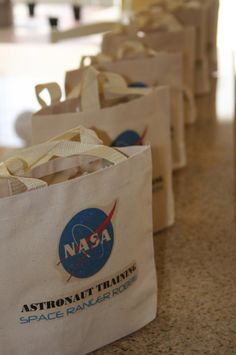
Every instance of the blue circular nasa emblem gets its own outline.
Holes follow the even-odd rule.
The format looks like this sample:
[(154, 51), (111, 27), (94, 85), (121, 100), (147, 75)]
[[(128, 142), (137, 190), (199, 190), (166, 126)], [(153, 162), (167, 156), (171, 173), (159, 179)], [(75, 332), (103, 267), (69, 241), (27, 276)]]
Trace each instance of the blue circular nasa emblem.
[(147, 128), (145, 128), (144, 132), (140, 136), (136, 131), (132, 130), (129, 130), (125, 131), (122, 133), (113, 141), (111, 146), (116, 147), (124, 147), (138, 145), (143, 145), (143, 141), (145, 137), (147, 132)]
[(62, 233), (59, 245), (59, 254), (60, 262), (64, 268), (71, 276), (78, 278), (86, 278), (98, 273), (109, 259), (113, 247), (114, 239), (114, 233), (111, 220), (116, 207), (116, 202), (108, 215), (98, 208), (89, 208), (81, 211), (72, 218), (66, 226)]
[(129, 84), (128, 83), (128, 87), (135, 88), (147, 88), (148, 87), (145, 83), (141, 82), (133, 82)]

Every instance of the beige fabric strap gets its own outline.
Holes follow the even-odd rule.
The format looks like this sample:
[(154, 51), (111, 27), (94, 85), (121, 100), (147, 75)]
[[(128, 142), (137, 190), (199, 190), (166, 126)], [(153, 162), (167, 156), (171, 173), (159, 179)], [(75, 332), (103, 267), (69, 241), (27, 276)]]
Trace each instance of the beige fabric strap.
[(146, 95), (152, 92), (152, 89), (148, 88), (129, 88), (124, 78), (120, 75), (116, 73), (106, 72), (100, 72), (92, 67), (84, 68), (81, 81), (79, 85), (72, 90), (68, 96), (68, 98), (76, 98), (80, 97), (80, 107), (82, 112), (88, 111), (97, 110), (101, 108), (100, 97), (100, 93), (106, 93), (104, 92), (120, 95)]
[[(97, 144), (88, 143), (95, 139), (95, 135), (91, 133), (92, 131), (79, 126), (78, 128), (71, 130), (60, 136), (45, 143), (20, 151), (17, 157), (13, 157), (5, 162), (0, 164), (0, 179), (6, 179), (10, 181), (10, 188), (12, 196), (25, 190), (33, 190), (47, 186), (47, 183), (41, 180), (32, 178), (28, 178), (21, 175), (26, 175), (30, 170), (47, 162), (54, 157), (70, 157), (76, 155), (86, 155), (106, 160), (113, 164), (117, 164), (127, 159), (126, 156), (117, 150), (107, 146), (99, 145), (100, 141), (97, 137)], [(78, 136), (78, 133), (84, 142), (65, 140), (63, 139), (66, 138), (72, 139)], [(85, 144), (86, 139), (86, 130), (88, 138)]]
[(83, 71), (82, 77), (80, 85), (81, 85), (80, 98), (80, 107), (81, 111), (88, 111), (95, 110), (99, 108), (100, 108), (99, 87), (99, 72), (92, 67), (89, 67)]
[(17, 156), (6, 161), (5, 165), (10, 168), (11, 172), (16, 175), (22, 175), (22, 173), (32, 168), (32, 166), (37, 165), (42, 162), (47, 161), (55, 154), (55, 149), (60, 143), (74, 140), (74, 143), (84, 145), (85, 149), (88, 145), (88, 147), (100, 145), (102, 142), (97, 136), (95, 132), (89, 129), (87, 129), (81, 126), (77, 127), (57, 136), (46, 142), (23, 150), (19, 151)]
[(64, 133), (54, 137), (50, 140), (49, 141), (69, 140), (75, 140), (76, 137), (78, 139), (76, 140), (82, 143), (98, 145), (103, 143), (98, 137), (96, 133), (92, 130), (84, 127), (82, 126), (78, 126), (74, 128), (65, 132)]
[(127, 54), (131, 54), (133, 55), (142, 53), (147, 55), (148, 56), (156, 56), (157, 54), (158, 53), (154, 50), (146, 46), (140, 41), (124, 41), (120, 46), (117, 51), (116, 56), (117, 59), (121, 59), (127, 57)]
[(57, 83), (53, 82), (51, 83), (47, 83), (36, 85), (35, 88), (36, 96), (39, 103), (42, 107), (44, 107), (48, 106), (45, 101), (41, 98), (40, 93), (41, 95), (42, 91), (47, 90), (50, 96), (51, 102), (50, 104), (54, 104), (58, 102), (60, 102), (60, 100), (62, 96), (61, 88), (60, 87)]
[(75, 155), (86, 155), (104, 159), (108, 161), (113, 164), (117, 164), (127, 158), (124, 155), (110, 147), (99, 145), (86, 144), (78, 142), (70, 141), (54, 141), (47, 144), (44, 144), (44, 148), (48, 151), (43, 155), (39, 156), (40, 150), (33, 153), (36, 160), (35, 164), (31, 165), (31, 169), (48, 161), (54, 157), (64, 157), (62, 158), (69, 157)]
[(82, 68), (87, 67), (85, 63), (88, 58), (90, 61), (89, 65), (95, 65), (99, 64), (110, 63), (118, 59), (123, 59), (127, 57), (129, 55), (142, 54), (140, 53), (145, 54), (148, 56), (156, 56), (158, 52), (146, 46), (140, 41), (126, 41), (122, 43), (121, 44), (118, 49), (114, 56), (103, 54), (105, 53), (100, 53), (96, 55), (91, 56), (87, 55), (88, 56), (82, 56), (80, 64), (80, 68)]
[[(119, 74), (110, 72), (100, 72), (91, 66), (90, 67), (83, 69), (81, 81), (77, 86), (76, 85), (66, 98), (68, 99), (73, 99), (75, 98), (80, 99), (80, 109), (84, 112), (88, 111), (97, 110), (101, 108), (100, 97), (100, 93), (106, 93), (104, 92), (120, 95), (146, 95), (153, 91), (149, 88), (129, 88), (124, 77)], [(43, 107), (47, 104), (41, 99), (40, 94), (44, 89), (48, 89), (51, 96), (52, 103), (56, 103), (59, 102), (61, 95), (61, 91), (59, 85), (55, 83), (49, 83), (45, 84), (40, 84), (36, 86), (36, 92), (37, 98), (39, 102)]]
[(103, 53), (100, 53), (96, 55), (86, 55), (81, 57), (81, 59), (79, 67), (82, 68), (86, 67), (86, 63), (85, 63), (88, 58), (90, 62), (89, 65), (93, 65), (105, 63), (109, 63), (113, 61), (115, 59), (111, 56), (107, 55)]
[(7, 164), (3, 163), (0, 163), (0, 177), (1, 181), (3, 179), (8, 180), (10, 193), (11, 195), (15, 195), (25, 190), (29, 191), (34, 190), (47, 186), (47, 184), (43, 181), (38, 179), (21, 177), (11, 175), (7, 168)]
[(145, 31), (145, 30), (152, 29), (161, 29), (178, 30), (183, 28), (182, 24), (181, 24), (171, 12), (162, 7), (158, 6), (157, 7), (153, 7), (150, 9), (144, 10), (137, 13), (131, 18), (131, 23), (135, 24), (138, 28)]
[(99, 95), (101, 91), (103, 93), (105, 86), (108, 90), (114, 87), (117, 88), (126, 88), (127, 84), (124, 78), (120, 75), (116, 73), (106, 72), (100, 72), (91, 66), (84, 69), (82, 75), (81, 82), (71, 91), (67, 97), (67, 99), (80, 98), (80, 107), (81, 111), (89, 111), (93, 110), (100, 109), (100, 99)]

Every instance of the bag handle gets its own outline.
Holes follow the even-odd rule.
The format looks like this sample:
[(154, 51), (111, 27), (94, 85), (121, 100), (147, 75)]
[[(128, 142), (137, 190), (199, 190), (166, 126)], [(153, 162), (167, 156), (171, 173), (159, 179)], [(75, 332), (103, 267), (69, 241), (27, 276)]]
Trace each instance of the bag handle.
[(85, 68), (86, 66), (85, 62), (88, 58), (90, 61), (90, 65), (93, 65), (107, 63), (113, 62), (114, 58), (112, 56), (104, 54), (105, 53), (99, 53), (96, 55), (86, 55), (82, 56), (80, 62), (79, 67), (81, 68)]
[[(60, 102), (61, 100), (62, 95), (62, 91), (60, 86), (58, 83), (54, 82), (44, 83), (35, 85), (35, 92), (38, 102), (42, 108), (48, 107), (48, 106), (56, 104)], [(48, 105), (45, 100), (42, 99), (40, 95), (43, 91), (47, 91), (48, 94), (50, 98), (50, 102)]]
[(43, 181), (39, 179), (31, 178), (20, 177), (11, 175), (6, 165), (2, 162), (1, 164), (0, 162), (0, 180), (6, 180), (8, 181), (8, 185), (10, 192), (11, 195), (15, 195), (25, 190), (29, 191), (38, 189), (47, 186), (47, 184)]
[(145, 45), (144, 44), (143, 42), (139, 41), (133, 41), (128, 41), (122, 42), (118, 49), (115, 55), (113, 56), (102, 53), (100, 53), (96, 55), (88, 56), (90, 55), (82, 56), (81, 59), (80, 64), (80, 68), (82, 68), (86, 67), (85, 63), (86, 59), (90, 59), (90, 65), (102, 64), (106, 63), (110, 63), (118, 59), (122, 59), (126, 58), (128, 53), (135, 54), (133, 55), (142, 53), (147, 55), (150, 56), (156, 56), (158, 52)]
[[(128, 87), (126, 80), (120, 74), (109, 72), (100, 72), (91, 66), (83, 70), (81, 82), (68, 94), (67, 99), (71, 99), (80, 98), (80, 107), (83, 112), (87, 111), (96, 110), (101, 108), (100, 97), (100, 93), (108, 92), (112, 94), (123, 95), (145, 95), (151, 93), (153, 89), (147, 88), (132, 88)], [(61, 92), (59, 85), (55, 83), (47, 83), (45, 84), (36, 85), (35, 89), (37, 98), (40, 104), (42, 104), (41, 99), (39, 99), (38, 93), (45, 89), (50, 89), (49, 94), (53, 93), (51, 99), (54, 103), (58, 103), (59, 93), (56, 97), (53, 92), (56, 91), (57, 93)], [(43, 102), (43, 107), (45, 107), (45, 102)], [(52, 86), (55, 89), (57, 90), (52, 90)]]
[[(106, 160), (115, 165), (127, 159), (125, 155), (119, 151), (113, 148), (99, 144), (100, 141), (97, 137), (97, 144), (89, 143), (90, 139), (96, 137), (94, 132), (83, 127), (81, 126), (67, 132), (60, 136), (39, 145), (28, 148), (19, 152), (18, 156), (9, 159), (3, 163), (0, 164), (0, 179), (5, 179), (10, 180), (11, 186), (12, 194), (22, 192), (22, 187), (28, 191), (47, 186), (47, 185), (44, 181), (23, 176), (30, 172), (34, 168), (40, 166), (55, 157), (65, 158), (74, 156), (75, 155), (84, 155)], [(80, 133), (84, 134), (84, 138), (87, 133), (89, 138), (87, 143), (63, 139), (70, 137), (70, 139), (77, 137), (79, 132)]]
[(124, 92), (127, 87), (127, 84), (124, 78), (120, 75), (116, 73), (106, 72), (100, 72), (91, 66), (84, 69), (82, 73), (82, 77), (80, 83), (72, 89), (72, 91), (68, 94), (67, 99), (80, 98), (80, 107), (81, 111), (88, 111), (93, 110), (100, 109), (100, 98), (99, 94), (106, 90), (113, 94), (115, 89), (120, 93), (121, 91)]
[(117, 51), (116, 56), (117, 59), (121, 59), (127, 57), (128, 52), (129, 53), (134, 54), (138, 54), (142, 53), (147, 55), (150, 56), (155, 56), (157, 55), (157, 51), (146, 46), (140, 41), (124, 41), (120, 46)]
[(100, 109), (101, 106), (100, 101), (100, 95), (99, 97), (100, 92), (104, 92), (106, 85), (106, 88), (110, 87), (110, 89), (113, 87), (121, 88), (125, 89), (127, 86), (125, 79), (120, 75), (115, 73), (101, 72), (98, 71), (92, 67), (87, 67), (82, 73), (80, 95), (81, 111), (88, 111), (93, 110)]
[(45, 89), (48, 91), (51, 101), (50, 105), (51, 104), (54, 104), (58, 102), (60, 102), (62, 95), (61, 89), (59, 85), (57, 83), (53, 82), (49, 83), (47, 83), (36, 85), (35, 88), (36, 96), (39, 103), (42, 107), (46, 107), (47, 106), (46, 102), (42, 99), (40, 95)]
[(56, 144), (52, 142), (59, 141), (57, 142), (64, 141), (68, 141), (75, 140), (80, 143), (84, 145), (98, 145), (103, 143), (97, 136), (95, 132), (89, 129), (80, 126), (68, 131), (67, 131), (62, 134), (57, 136), (42, 144), (30, 147), (30, 148), (19, 150), (18, 155), (7, 160), (4, 163), (10, 173), (20, 175), (24, 174), (24, 172), (31, 168), (41, 157), (47, 155), (48, 153)]
[(181, 29), (184, 27), (182, 25), (170, 11), (166, 11), (166, 9), (162, 7), (158, 6), (157, 8), (153, 7), (152, 11), (148, 10), (144, 10), (139, 12), (135, 14), (133, 18), (131, 18), (131, 23), (133, 22), (140, 30), (147, 31), (150, 29), (159, 29), (166, 28), (170, 30), (176, 30)]
[[(42, 162), (50, 160), (56, 153), (53, 149), (56, 148), (59, 143), (63, 142), (67, 142), (74, 141), (81, 144), (81, 146), (88, 147), (100, 145), (103, 143), (97, 136), (95, 132), (89, 129), (87, 129), (81, 126), (75, 128), (65, 132), (64, 133), (53, 138), (44, 143), (27, 148), (18, 152), (18, 155), (13, 158), (9, 159), (5, 162), (9, 171), (14, 174), (19, 175), (30, 169), (34, 166)], [(60, 145), (58, 149), (61, 149)]]
[[(44, 148), (47, 149), (47, 153), (39, 158), (30, 168), (34, 168), (48, 161), (54, 157), (58, 157), (63, 158), (70, 157), (74, 155), (87, 155), (92, 157), (99, 158), (106, 160), (111, 163), (115, 165), (121, 162), (126, 159), (123, 154), (116, 150), (108, 146), (100, 145), (86, 144), (78, 142), (72, 141), (54, 141), (48, 144), (44, 144)], [(38, 153), (36, 150), (35, 155), (36, 158)]]
[(100, 72), (92, 67), (87, 67), (89, 68), (84, 69), (82, 77), (80, 84), (71, 91), (67, 98), (76, 98), (80, 97), (81, 101), (81, 110), (85, 112), (86, 111), (96, 110), (101, 108), (100, 98), (99, 94), (102, 92), (108, 92), (113, 94), (122, 95), (146, 95), (152, 92), (154, 90), (150, 88), (129, 88), (124, 78), (120, 75), (116, 73), (106, 72)]

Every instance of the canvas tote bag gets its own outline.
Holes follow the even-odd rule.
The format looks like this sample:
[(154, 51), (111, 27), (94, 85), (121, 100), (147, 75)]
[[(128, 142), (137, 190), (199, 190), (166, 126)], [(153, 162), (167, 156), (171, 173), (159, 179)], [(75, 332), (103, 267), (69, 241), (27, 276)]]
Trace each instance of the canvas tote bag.
[(207, 12), (205, 6), (203, 6), (199, 0), (190, 1), (182, 0), (156, 0), (148, 7), (146, 9), (136, 13), (131, 18), (131, 23), (136, 21), (138, 26), (139, 25), (150, 27), (150, 21), (156, 23), (159, 21), (163, 22), (163, 18), (165, 18), (168, 16), (173, 18), (171, 22), (176, 21), (179, 25), (179, 30), (183, 27), (194, 26), (196, 30), (195, 53), (195, 60), (197, 61), (203, 59), (205, 56), (206, 51), (207, 35)]
[[(167, 14), (174, 16), (184, 27), (192, 26), (196, 29), (195, 66), (195, 95), (205, 94), (210, 91), (209, 72), (207, 56), (207, 10), (206, 6), (202, 4), (200, 0), (191, 1), (181, 0), (160, 0), (155, 2), (145, 11), (140, 12), (140, 14), (146, 13), (147, 19), (147, 24), (149, 24), (151, 18), (156, 18), (160, 17), (167, 16)], [(136, 18), (138, 15), (136, 13)]]
[[(155, 30), (148, 32), (130, 31), (130, 27), (126, 26), (119, 31), (106, 33), (103, 37), (102, 46), (102, 53), (109, 55), (113, 55), (121, 47), (122, 43), (129, 41), (141, 41), (144, 45), (157, 51), (175, 52), (182, 53), (183, 57), (183, 82), (185, 87), (190, 91), (191, 95), (194, 95), (194, 76), (195, 60), (194, 62), (195, 54), (195, 28), (184, 28), (180, 30), (170, 31), (161, 31)], [(195, 121), (194, 113), (190, 104), (186, 103), (184, 116), (188, 118), (190, 123)]]
[[(190, 28), (194, 29), (195, 38), (193, 39), (188, 38), (185, 43), (185, 39), (179, 38), (180, 34), (178, 34), (178, 39), (175, 34), (182, 30), (187, 30), (188, 32), (189, 27), (185, 27), (184, 23), (180, 24), (180, 28), (168, 26), (168, 22), (164, 27), (162, 24), (162, 17), (169, 14), (162, 10), (161, 14), (157, 13), (151, 7), (147, 11), (142, 11), (142, 15), (144, 12), (146, 17), (146, 22), (144, 26), (136, 27), (132, 23), (128, 26), (121, 27), (112, 33), (125, 33), (131, 35), (135, 35), (135, 29), (137, 34), (143, 38), (144, 34), (155, 33), (156, 37), (158, 32), (165, 33), (165, 37), (159, 35), (157, 41), (158, 47), (154, 47), (149, 43), (145, 41), (145, 43), (157, 50), (173, 50), (172, 45), (170, 49), (169, 46), (166, 42), (170, 42), (174, 47), (174, 51), (176, 46), (180, 46), (176, 51), (181, 51), (183, 40), (187, 47), (184, 51), (189, 51), (186, 61), (190, 59), (189, 55), (193, 53), (192, 60), (192, 72), (189, 71), (188, 62), (184, 65), (187, 77), (190, 82), (190, 86), (196, 95), (204, 94), (209, 92), (209, 76), (207, 59), (205, 26), (205, 11), (200, 10), (203, 16), (196, 16), (195, 10), (193, 13), (200, 25), (196, 26), (196, 20), (192, 24), (190, 21)], [(204, 46), (205, 50), (204, 54), (201, 54), (201, 59), (197, 59), (196, 50), (201, 53)], [(113, 41), (115, 39), (108, 36), (110, 34), (105, 34), (105, 38)], [(191, 78), (192, 76), (196, 77), (196, 83)], [(162, 44), (164, 40), (164, 47), (159, 47)], [(156, 26), (160, 21), (160, 27)], [(204, 35), (199, 36), (199, 33), (203, 33)], [(168, 15), (174, 17), (172, 13)], [(200, 32), (199, 28), (204, 28)], [(196, 41), (200, 44), (195, 45)], [(104, 51), (106, 51), (106, 47), (105, 45)], [(188, 20), (185, 25), (187, 26)]]
[[(145, 146), (126, 148), (120, 151), (101, 145), (96, 138), (81, 127), (71, 133), (23, 151), (16, 157), (0, 165), (0, 180), (8, 182), (7, 186), (11, 192), (9, 196), (0, 198), (1, 243), (0, 256), (0, 270), (2, 291), (0, 295), (1, 305), (0, 333), (1, 355), (36, 355), (49, 354), (66, 355), (85, 354), (140, 329), (156, 317), (157, 288), (153, 246), (151, 204), (152, 197), (151, 184), (151, 155), (150, 148)], [(46, 184), (44, 176), (55, 175), (76, 168), (80, 173), (77, 177), (51, 185)], [(99, 167), (90, 173), (92, 163), (100, 162)], [(75, 134), (80, 136), (80, 142), (72, 139)]]
[[(80, 66), (84, 67), (87, 61), (95, 67), (102, 68), (110, 63), (126, 59), (130, 59), (134, 60), (142, 58), (147, 60), (148, 64), (148, 58), (156, 57), (159, 66), (155, 68), (154, 77), (151, 82), (157, 84), (156, 75), (161, 76), (160, 83), (170, 85), (171, 87), (182, 91), (184, 99), (184, 122), (187, 124), (191, 124), (195, 122), (196, 118), (196, 109), (193, 92), (184, 82), (183, 73), (183, 59), (174, 59), (181, 55), (182, 57), (182, 53), (158, 52), (146, 46), (140, 41), (127, 41), (122, 43), (115, 54), (111, 55), (108, 55), (101, 53), (91, 56), (82, 56)], [(65, 83), (65, 90), (67, 95), (72, 91), (74, 86), (76, 86), (79, 79), (79, 69), (66, 72)], [(180, 113), (177, 106), (172, 114), (173, 115), (179, 115)], [(145, 75), (149, 78), (152, 72), (149, 68), (148, 73), (145, 69)], [(133, 73), (133, 63), (127, 62), (130, 63), (130, 69)], [(178, 62), (182, 60), (182, 69), (180, 69)], [(181, 71), (178, 75), (178, 80), (175, 73)], [(134, 72), (136, 72), (135, 67)]]
[[(209, 68), (207, 54), (207, 11), (206, 6), (203, 6), (199, 0), (193, 1), (182, 1), (181, 5), (176, 4), (176, 9), (171, 10), (173, 13), (184, 26), (188, 26), (193, 25), (196, 29), (196, 48), (195, 52), (196, 56), (195, 71), (195, 94), (200, 95), (209, 93), (210, 89), (209, 74)], [(174, 8), (173, 0), (168, 2), (170, 3)]]
[[(32, 135), (34, 143), (39, 143), (55, 135), (59, 134), (80, 124), (86, 127), (95, 129), (98, 135), (107, 146), (127, 146), (145, 144), (151, 144), (152, 148), (153, 164), (153, 213), (154, 233), (174, 224), (174, 201), (172, 181), (172, 164), (170, 130), (170, 100), (169, 89), (166, 87), (159, 87), (155, 89), (148, 89), (149, 93), (139, 98), (110, 107), (101, 108), (101, 102), (98, 93), (98, 85), (101, 88), (100, 78), (104, 78), (105, 73), (100, 73), (91, 68), (85, 68), (81, 84), (80, 97), (71, 99), (44, 107), (32, 117)], [(119, 92), (127, 95), (128, 90), (140, 92), (140, 89), (128, 88), (119, 88)]]
[[(184, 130), (183, 94), (184, 90), (182, 79), (182, 55), (177, 53), (157, 53), (155, 57), (148, 57), (115, 61), (112, 64), (105, 61), (95, 66), (100, 70), (111, 72), (115, 72), (125, 77), (126, 80), (130, 86), (146, 86), (169, 85), (171, 89), (170, 104), (171, 102), (171, 131), (172, 151), (173, 169), (179, 169), (186, 166), (186, 152)], [(68, 94), (77, 85), (81, 79), (82, 70), (77, 69), (66, 73), (65, 84)], [(136, 44), (136, 42), (125, 43), (131, 46)]]

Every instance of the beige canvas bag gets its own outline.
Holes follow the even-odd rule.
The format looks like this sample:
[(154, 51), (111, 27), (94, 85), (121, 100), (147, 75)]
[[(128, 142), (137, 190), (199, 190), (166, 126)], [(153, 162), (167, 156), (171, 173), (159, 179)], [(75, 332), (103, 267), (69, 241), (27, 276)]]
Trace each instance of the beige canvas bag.
[[(194, 94), (194, 72), (195, 64), (194, 60), (195, 56), (195, 28), (184, 28), (180, 30), (170, 31), (162, 31), (142, 32), (130, 32), (128, 25), (120, 31), (107, 33), (103, 37), (102, 48), (102, 52), (107, 55), (114, 55), (121, 46), (123, 42), (140, 40), (144, 45), (157, 51), (175, 52), (182, 53), (183, 57), (183, 82), (185, 87), (189, 90), (192, 95)], [(190, 122), (194, 121), (194, 117), (192, 108), (189, 104), (185, 104), (185, 117), (189, 117)]]
[[(153, 3), (146, 12), (147, 16), (147, 19), (154, 17), (164, 17), (168, 14), (172, 16), (178, 20), (180, 24), (186, 27), (190, 26), (194, 26), (196, 30), (196, 35), (195, 60), (195, 95), (207, 94), (210, 90), (209, 73), (209, 69), (207, 59), (207, 43), (208, 39), (207, 28), (208, 14), (206, 5), (202, 4), (200, 0), (188, 1), (190, 0), (160, 0)], [(147, 24), (150, 24), (150, 21), (147, 21)]]
[[(92, 67), (84, 70), (80, 92), (80, 98), (69, 99), (65, 101), (43, 108), (32, 117), (32, 134), (34, 143), (39, 143), (53, 136), (61, 133), (80, 124), (95, 130), (106, 145), (121, 146), (143, 144), (151, 144), (153, 157), (153, 186), (154, 192), (153, 203), (154, 231), (158, 231), (173, 224), (174, 222), (174, 204), (172, 184), (172, 166), (170, 132), (170, 104), (169, 89), (165, 87), (161, 87), (154, 89), (147, 89), (148, 94), (136, 99), (110, 107), (102, 108), (96, 105), (101, 105), (97, 91), (99, 84), (99, 74)], [(127, 95), (127, 91), (136, 92), (141, 89), (130, 89), (122, 88), (123, 92)], [(120, 86), (117, 92), (122, 93)], [(93, 101), (91, 104), (91, 97)]]
[[(101, 145), (98, 139), (81, 128), (77, 128), (70, 137), (66, 135), (23, 151), (19, 155), (0, 165), (0, 181), (6, 182), (11, 192), (10, 196), (0, 198), (1, 243), (0, 256), (0, 274), (2, 291), (0, 295), (1, 305), (0, 333), (1, 355), (34, 355), (51, 354), (64, 355), (85, 354), (138, 330), (156, 317), (157, 289), (152, 232), (151, 199), (151, 153), (149, 147), (137, 147), (127, 148), (120, 151)], [(80, 172), (79, 176), (51, 185), (46, 184), (44, 176), (57, 175), (75, 168)], [(72, 140), (74, 134), (79, 135), (81, 142)], [(98, 163), (97, 168), (91, 171), (91, 166)]]
[[(135, 60), (121, 60), (110, 63), (105, 61), (95, 66), (100, 70), (115, 72), (123, 76), (124, 76), (129, 85), (134, 86), (146, 86), (169, 85), (171, 89), (171, 129), (172, 151), (173, 169), (180, 169), (186, 165), (186, 152), (184, 132), (183, 101), (183, 95), (184, 91), (182, 77), (182, 55), (177, 53), (158, 53), (153, 57), (136, 58)], [(73, 90), (73, 88), (77, 86), (81, 79), (82, 70), (77, 69), (66, 73), (65, 84), (68, 93)], [(135, 45), (135, 41), (127, 44), (131, 45)], [(96, 58), (92, 58), (93, 62)]]
[[(207, 44), (208, 40), (207, 35), (207, 25), (208, 17), (207, 10), (206, 6), (202, 5), (200, 0), (196, 0), (194, 1), (184, 1), (182, 5), (177, 5), (175, 11), (173, 8), (173, 12), (179, 21), (185, 26), (194, 26), (196, 29), (196, 48), (195, 53), (196, 57), (195, 68), (195, 94), (200, 95), (209, 93), (210, 89), (209, 74), (209, 68), (207, 54)], [(169, 3), (173, 3), (173, 0), (172, 1)]]
[[(165, 85), (170, 85), (174, 89), (180, 90), (183, 92), (184, 100), (184, 120), (186, 124), (191, 124), (195, 122), (196, 118), (196, 110), (194, 98), (192, 91), (184, 84), (183, 75), (183, 62), (181, 65), (180, 60), (182, 63), (184, 58), (180, 59), (181, 53), (176, 53), (158, 52), (146, 46), (140, 41), (126, 41), (128, 42), (123, 42), (116, 52), (112, 56), (101, 53), (94, 56), (83, 56), (81, 60), (80, 66), (84, 68), (86, 61), (89, 60), (89, 64), (102, 68), (110, 65), (109, 63), (120, 61), (126, 59), (132, 59), (134, 60), (142, 58), (147, 60), (143, 63), (149, 64), (149, 58), (156, 57), (156, 62), (152, 61), (153, 64), (150, 69), (143, 69), (138, 71), (139, 65), (126, 61), (125, 64), (124, 74), (127, 80), (127, 69), (137, 78), (141, 75), (142, 77), (146, 76), (149, 83), (149, 85), (156, 85), (159, 83)], [(68, 95), (78, 83), (80, 76), (80, 72), (77, 68), (76, 70), (67, 71), (65, 79), (65, 87), (66, 95)], [(172, 110), (172, 116), (182, 115), (182, 110), (176, 106), (174, 110)], [(116, 63), (113, 67), (115, 72)], [(154, 62), (156, 65), (154, 69), (153, 68)], [(117, 66), (120, 67), (121, 63)]]
[[(168, 17), (172, 17), (172, 24), (174, 21), (179, 24), (179, 28), (193, 26), (196, 28), (195, 55), (196, 61), (204, 59), (206, 53), (207, 33), (207, 11), (205, 6), (198, 0), (191, 1), (181, 0), (157, 0), (152, 3), (147, 9), (134, 14), (132, 21), (137, 20), (141, 18), (141, 21), (145, 21), (145, 28), (149, 28), (151, 24), (150, 21), (156, 23), (160, 21), (162, 23), (164, 19)], [(177, 25), (175, 29), (178, 29)], [(140, 23), (140, 20), (137, 22)]]
[(170, 33), (178, 31), (185, 26), (184, 28), (188, 28), (188, 26), (194, 26), (196, 32), (194, 56), (194, 75), (196, 79), (196, 82), (193, 89), (196, 95), (207, 94), (210, 90), (209, 73), (207, 59), (207, 35), (206, 31), (207, 21), (207, 12), (206, 7), (202, 5), (199, 1), (187, 1), (161, 0), (156, 2), (146, 9), (137, 13), (131, 18), (131, 22), (126, 32), (133, 33), (135, 30), (147, 33), (155, 31), (167, 32)]

